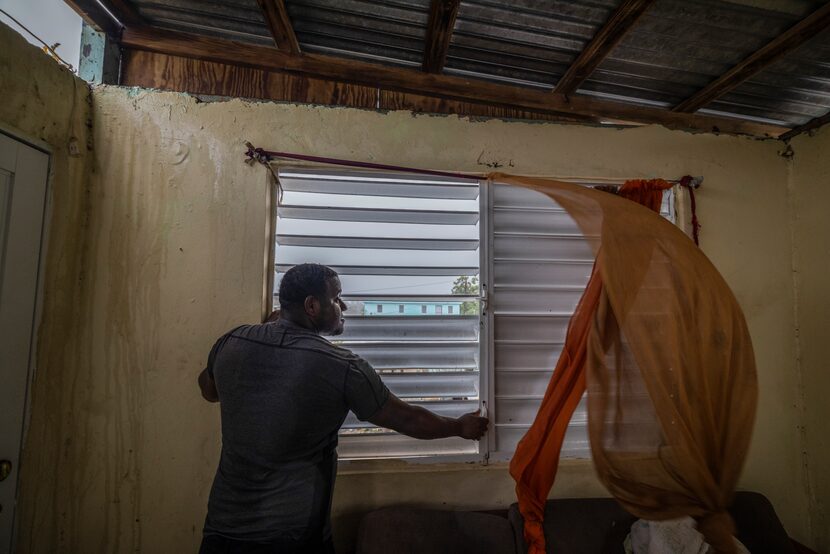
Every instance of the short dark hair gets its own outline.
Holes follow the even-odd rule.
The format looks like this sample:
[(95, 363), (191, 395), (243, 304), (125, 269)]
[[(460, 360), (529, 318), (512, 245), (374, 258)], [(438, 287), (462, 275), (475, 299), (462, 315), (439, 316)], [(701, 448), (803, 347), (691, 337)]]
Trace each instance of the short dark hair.
[(328, 281), (339, 276), (334, 270), (324, 265), (313, 263), (304, 263), (290, 268), (284, 275), (280, 283), (279, 292), (279, 300), (281, 308), (285, 310), (290, 310), (298, 308), (303, 305), (307, 296), (313, 296), (323, 302), (327, 293), (327, 285)]

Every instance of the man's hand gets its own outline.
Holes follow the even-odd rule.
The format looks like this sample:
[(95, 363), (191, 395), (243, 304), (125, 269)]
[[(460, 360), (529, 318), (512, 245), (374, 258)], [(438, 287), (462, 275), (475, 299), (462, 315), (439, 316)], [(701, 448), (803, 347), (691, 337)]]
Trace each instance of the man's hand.
[(210, 402), (218, 402), (219, 400), (218, 392), (213, 379), (206, 368), (198, 375), (198, 382), (203, 398)]
[(459, 436), (466, 439), (478, 440), (487, 432), (489, 421), (487, 418), (480, 416), (480, 409), (478, 411), (462, 415), (458, 420), (460, 429)]

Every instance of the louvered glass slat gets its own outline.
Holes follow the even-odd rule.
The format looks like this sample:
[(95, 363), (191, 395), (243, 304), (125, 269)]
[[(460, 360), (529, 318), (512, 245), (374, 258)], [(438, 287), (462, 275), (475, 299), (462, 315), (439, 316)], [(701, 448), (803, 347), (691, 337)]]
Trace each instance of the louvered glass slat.
[(473, 398), (478, 396), (480, 377), (477, 371), (468, 370), (466, 371), (430, 371), (388, 373), (382, 373), (382, 378), (391, 391), (400, 397), (409, 399), (418, 398), (422, 399), (429, 398)]
[[(355, 275), (360, 276), (380, 275), (403, 276), (449, 276), (456, 277), (460, 275), (474, 275), (478, 272), (478, 268), (474, 267), (446, 267), (396, 266), (358, 266), (336, 265), (331, 267), (340, 275), (345, 276)], [(277, 264), (277, 272), (284, 273), (292, 266), (283, 264)]]
[(581, 237), (550, 237), (546, 236), (542, 237), (519, 233), (510, 235), (496, 234), (494, 240), (494, 254), (497, 258), (506, 260), (515, 259), (557, 260), (590, 262), (594, 261), (594, 255), (586, 240)]
[(575, 221), (564, 210), (515, 208), (495, 208), (493, 215), (493, 228), (496, 233), (507, 231), (525, 233), (543, 233), (581, 236), (581, 232)]
[(406, 316), (390, 315), (382, 318), (367, 316), (349, 316), (347, 311), (347, 321), (344, 334), (337, 339), (352, 341), (407, 340), (429, 340), (436, 341), (441, 340), (458, 341), (462, 340), (473, 341), (478, 340), (479, 330), (479, 316), (433, 316), (413, 318)]
[[(440, 414), (455, 417), (478, 408), (481, 379), (479, 369), (479, 296), (476, 284), (479, 274), (479, 188), (477, 182), (396, 174), (307, 170), (281, 170), (280, 179), (284, 193), (277, 214), (275, 286), (290, 267), (306, 261), (327, 264), (341, 274), (342, 298), (347, 303), (345, 333), (332, 340), (364, 358), (376, 369), (392, 392), (406, 401), (417, 403)], [(458, 439), (420, 441), (378, 428), (349, 415), (341, 431), (339, 453), (342, 459), (477, 453), (477, 443)]]
[(534, 371), (501, 371), (496, 374), (495, 383), (495, 387), (499, 395), (510, 396), (527, 396), (538, 395), (540, 391), (545, 391), (548, 384), (553, 373), (553, 370), (538, 370)]
[(338, 454), (341, 459), (403, 458), (443, 455), (477, 454), (477, 442), (454, 437), (427, 441), (420, 440), (394, 433), (375, 434), (367, 433), (365, 434), (341, 434), (338, 449)]
[(562, 344), (548, 344), (501, 341), (495, 341), (495, 372), (504, 371), (534, 369), (552, 370), (555, 366), (562, 349)]
[(314, 170), (292, 170), (280, 172), (280, 182), (284, 191), (291, 191), (349, 195), (362, 195), (388, 197), (403, 197), (449, 199), (476, 199), (479, 193), (477, 181), (447, 180), (446, 178), (423, 176), (396, 177), (392, 176), (381, 176), (376, 172), (351, 172), (334, 176)]
[[(441, 416), (457, 418), (467, 413), (473, 412), (478, 409), (478, 401), (434, 401), (430, 402), (424, 401), (410, 401), (411, 404), (423, 407)], [(372, 423), (359, 421), (353, 413), (349, 413), (342, 427), (344, 429), (353, 429), (368, 428), (372, 427)]]
[(325, 248), (350, 248), (404, 250), (475, 250), (478, 246), (478, 241), (472, 240), (466, 240), (411, 238), (355, 237), (327, 236), (292, 235), (279, 235), (278, 246), (293, 246)]
[(443, 251), (417, 250), (402, 250), (386, 249), (379, 251), (371, 249), (349, 248), (313, 248), (301, 246), (287, 246), (278, 244), (277, 260), (289, 266), (312, 261), (333, 267), (345, 264), (368, 265), (375, 265), (379, 267), (406, 267), (411, 266), (414, 260), (426, 258), (431, 260), (431, 267), (438, 268), (474, 265), (478, 264), (478, 252), (474, 250)]
[(325, 233), (321, 233), (321, 223), (317, 220), (278, 217), (277, 224), (280, 235), (291, 235), (314, 236), (322, 234), (330, 236), (358, 237), (409, 238), (416, 237), (449, 239), (458, 240), (478, 240), (479, 236), (478, 224), (427, 225), (418, 223), (373, 222), (349, 221), (325, 221)]
[(478, 222), (478, 213), (470, 212), (435, 210), (394, 210), (377, 208), (373, 209), (303, 206), (296, 206), (292, 207), (280, 207), (278, 211), (279, 217), (289, 219), (299, 219), (325, 221), (375, 222), (392, 223), (439, 224), (441, 225), (474, 224)]
[(585, 288), (579, 288), (532, 286), (519, 287), (515, 286), (504, 286), (496, 285), (494, 288), (493, 309), (497, 315), (506, 312), (540, 311), (554, 313), (572, 313), (576, 306)]
[(510, 286), (535, 285), (542, 285), (554, 283), (564, 286), (571, 286), (575, 287), (584, 286), (590, 276), (593, 266), (593, 260), (572, 261), (510, 260), (498, 260), (494, 261), (494, 278), (497, 283)]
[(568, 325), (570, 321), (570, 315), (558, 315), (534, 317), (528, 317), (524, 315), (509, 316), (505, 315), (495, 315), (495, 341), (533, 341), (556, 344), (564, 342)]
[(344, 341), (343, 345), (362, 357), (378, 370), (405, 369), (473, 369), (478, 368), (478, 346), (476, 342), (458, 343), (413, 343), (409, 342), (391, 343), (361, 343)]

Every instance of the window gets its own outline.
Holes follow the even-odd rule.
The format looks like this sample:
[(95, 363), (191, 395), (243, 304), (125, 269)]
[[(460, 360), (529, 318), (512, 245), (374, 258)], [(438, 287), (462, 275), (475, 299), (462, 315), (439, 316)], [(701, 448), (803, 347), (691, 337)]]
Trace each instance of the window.
[[(519, 187), (412, 175), (283, 168), (279, 175), (283, 194), (277, 218), (275, 291), (282, 273), (299, 262), (314, 261), (332, 266), (341, 276), (344, 300), (347, 304), (345, 334), (332, 339), (369, 360), (397, 396), (443, 415), (456, 416), (475, 410), (485, 400), (491, 421), (490, 432), (480, 443), (453, 438), (424, 442), (370, 426), (350, 414), (340, 432), (340, 459), (429, 456), (451, 459), (507, 459), (532, 423), (564, 343), (568, 322), (589, 278), (594, 256), (572, 218), (545, 195)], [(563, 457), (588, 457), (587, 415), (583, 401), (575, 412), (561, 452)], [(672, 217), (673, 193), (664, 194), (663, 216)], [(488, 309), (482, 314), (481, 296), (486, 296)], [(397, 313), (382, 307), (398, 305)]]
[[(471, 289), (459, 290), (454, 283), (459, 279), (476, 280), (480, 279), (479, 218), (479, 183), (474, 180), (452, 180), (408, 175), (299, 169), (279, 171), (282, 196), (277, 212), (275, 257), (276, 263), (275, 284), (289, 267), (309, 260), (329, 265), (341, 275), (342, 298), (347, 303), (345, 333), (331, 339), (356, 353), (372, 364), (392, 391), (406, 401), (425, 407), (441, 415), (456, 417), (478, 409), (480, 397), (480, 316), (477, 311), (449, 320), (435, 314), (435, 307), (451, 301), (478, 303), (478, 294)], [(338, 452), (341, 460), (384, 457), (453, 456), (480, 458), (479, 443), (455, 437), (424, 442), (378, 428), (349, 414), (340, 432)], [(398, 305), (398, 313), (383, 308)], [(408, 303), (414, 310), (403, 309)]]

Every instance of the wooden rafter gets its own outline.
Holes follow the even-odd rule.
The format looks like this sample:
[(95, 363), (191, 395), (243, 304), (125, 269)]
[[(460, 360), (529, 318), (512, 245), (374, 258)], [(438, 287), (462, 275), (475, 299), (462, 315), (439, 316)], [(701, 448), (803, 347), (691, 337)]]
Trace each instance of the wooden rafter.
[(818, 9), (782, 34), (735, 66), (727, 72), (696, 93), (673, 108), (674, 112), (693, 112), (733, 89), (781, 57), (793, 51), (820, 32), (830, 26), (830, 2)]
[(803, 133), (817, 129), (829, 123), (830, 123), (830, 111), (826, 114), (815, 118), (800, 126), (796, 127), (789, 131), (783, 134), (779, 138), (782, 140), (789, 140), (798, 135)]
[(553, 93), (570, 94), (577, 90), (581, 85), (633, 27), (641, 16), (654, 0), (624, 0), (608, 20), (587, 45), (556, 84)]
[(440, 73), (444, 66), (450, 44), (454, 26), (461, 0), (432, 0), (430, 10), (426, 35), (423, 63), (423, 71), (430, 73)]
[(307, 53), (302, 56), (293, 56), (271, 48), (192, 34), (145, 28), (126, 28), (122, 37), (122, 45), (131, 48), (317, 78), (374, 86), (385, 89), (516, 108), (568, 116), (577, 116), (633, 122), (658, 124), (671, 128), (776, 137), (790, 129), (786, 127), (721, 117), (679, 113), (652, 107), (611, 101), (581, 95), (567, 96), (527, 88), (453, 76), (430, 74), (419, 71)]
[(277, 47), (284, 52), (293, 55), (299, 55), (301, 52), (300, 47), (287, 11), (284, 0), (256, 0), (263, 14), (267, 25)]

